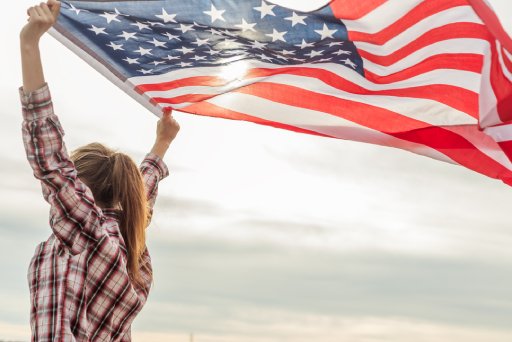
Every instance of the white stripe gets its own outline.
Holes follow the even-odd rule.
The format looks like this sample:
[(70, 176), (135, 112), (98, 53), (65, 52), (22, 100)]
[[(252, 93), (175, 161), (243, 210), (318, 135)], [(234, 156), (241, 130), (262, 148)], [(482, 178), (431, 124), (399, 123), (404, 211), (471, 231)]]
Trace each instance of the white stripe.
[(375, 44), (364, 42), (356, 42), (358, 49), (363, 50), (372, 54), (380, 56), (386, 56), (391, 54), (413, 42), (421, 36), (434, 29), (450, 24), (462, 22), (467, 23), (475, 23), (482, 24), (481, 20), (470, 6), (461, 6), (459, 7), (451, 8), (426, 18), (393, 38), (382, 45)]
[(511, 82), (512, 82), (512, 74), (509, 70), (505, 64), (504, 59), (504, 55), (503, 57), (501, 46), (501, 44), (498, 39), (497, 42), (497, 49), (499, 62), (503, 71), (504, 76)]
[(477, 130), (477, 127), (473, 126), (459, 126), (455, 127), (443, 127), (461, 136), (467, 140), (472, 144), (479, 150), (490, 158), (509, 170), (512, 170), (512, 163), (508, 157), (497, 143), (497, 141), (493, 140), (491, 136), (485, 132), (483, 133)]
[[(249, 71), (254, 68), (262, 68), (277, 69), (285, 67), (290, 68), (313, 68), (328, 71), (370, 90), (375, 90), (402, 89), (433, 84), (444, 84), (462, 88), (474, 92), (478, 92), (480, 88), (480, 74), (472, 72), (461, 70), (448, 69), (444, 70), (435, 70), (400, 81), (380, 84), (372, 82), (350, 69), (344, 66), (332, 63), (318, 64), (304, 64), (296, 66), (281, 66), (253, 60), (233, 63), (231, 67), (236, 70), (241, 63), (245, 64)], [(189, 73), (195, 76), (220, 76), (227, 67), (202, 67), (200, 68), (195, 68), (176, 70), (172, 72), (158, 76), (141, 76), (130, 78), (129, 82), (136, 86), (142, 84), (152, 84), (166, 82), (171, 82), (183, 78), (189, 77)], [(235, 85), (240, 80), (236, 80), (232, 85)]]
[(352, 122), (336, 116), (316, 111), (274, 102), (259, 97), (246, 94), (236, 93), (227, 93), (209, 100), (207, 102), (230, 110), (251, 115), (263, 119), (290, 125), (343, 139), (365, 142), (404, 149), (419, 154), (428, 156), (432, 158), (456, 164), (453, 160), (438, 151), (427, 146), (402, 140), (386, 134)]
[(309, 78), (306, 80), (299, 76), (291, 75), (278, 75), (272, 78), (272, 82), (282, 84), (293, 86), (307, 84), (308, 90), (318, 93), (356, 102), (380, 107), (429, 124), (437, 126), (467, 124), (474, 124), (478, 121), (469, 115), (444, 104), (432, 100), (424, 99), (376, 95), (366, 95), (352, 94), (327, 85), (318, 80)]
[(485, 128), (502, 123), (497, 110), (497, 99), (491, 83), (491, 55), (492, 53), (490, 44), (488, 45), (485, 52), (484, 63), (482, 70), (482, 79), (480, 92), (479, 111), (480, 115), (479, 120), (481, 128)]
[[(386, 109), (413, 119), (437, 126), (452, 125), (477, 124), (477, 120), (467, 114), (457, 110), (449, 106), (432, 100), (415, 98), (375, 95), (369, 95), (353, 94), (328, 85), (317, 79), (294, 75), (281, 74), (265, 78), (265, 82), (302, 88), (307, 84), (307, 90), (319, 94), (332, 96), (341, 99), (370, 105)], [(172, 90), (165, 93), (168, 97), (174, 97), (180, 94), (216, 94), (215, 87), (204, 87), (196, 86), (194, 87), (184, 87), (178, 90)], [(151, 92), (151, 95), (160, 97), (161, 92)]]
[(510, 54), (505, 48), (504, 51), (505, 55), (509, 61), (512, 61), (512, 54)]
[(430, 57), (431, 57), (441, 54), (485, 54), (485, 51), (489, 48), (489, 43), (483, 39), (464, 38), (452, 39), (435, 43), (418, 50), (404, 58), (389, 66), (380, 65), (363, 58), (364, 66), (367, 70), (380, 76), (387, 76), (402, 71), (415, 65)]
[(489, 127), (484, 129), (484, 132), (490, 136), (497, 142), (499, 142), (512, 141), (512, 124), (507, 124), (509, 125), (497, 126)]
[(343, 20), (343, 23), (349, 31), (354, 31), (368, 33), (370, 34), (379, 32), (397, 21), (404, 16), (422, 2), (424, 0), (389, 0), (384, 3), (363, 17), (355, 20)]
[[(395, 89), (397, 90), (424, 85), (431, 85), (438, 75), (443, 73), (443, 77), (449, 78), (453, 81), (451, 85), (464, 87), (476, 93), (480, 85), (480, 75), (468, 72), (462, 72), (454, 70), (437, 70), (418, 76), (418, 82), (412, 78), (400, 86), (394, 85), (392, 88), (387, 85), (377, 84), (371, 82), (364, 78), (354, 77), (350, 70), (345, 68), (347, 74), (352, 74), (348, 78), (343, 75), (338, 75), (369, 92), (374, 91)], [(153, 98), (159, 97), (164, 98), (172, 98), (185, 95), (194, 94), (201, 94), (208, 95), (220, 94), (235, 90), (248, 85), (263, 81), (269, 81), (273, 79), (269, 77), (259, 77), (234, 82), (230, 82), (222, 86), (191, 86), (181, 87), (169, 90), (161, 91), (149, 91), (145, 93), (148, 97)], [(309, 80), (304, 79), (303, 84), (308, 84)], [(300, 77), (308, 77), (306, 76), (297, 76)], [(471, 87), (467, 86), (471, 83)], [(283, 75), (289, 75), (286, 73)]]

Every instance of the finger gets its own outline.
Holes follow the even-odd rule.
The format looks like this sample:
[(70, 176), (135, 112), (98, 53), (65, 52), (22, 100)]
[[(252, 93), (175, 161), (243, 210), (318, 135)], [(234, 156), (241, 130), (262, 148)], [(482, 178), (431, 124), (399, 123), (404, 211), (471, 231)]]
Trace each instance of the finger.
[(39, 15), (36, 10), (35, 7), (30, 7), (28, 10), (28, 14), (31, 18), (35, 18), (39, 17)]
[(34, 8), (35, 10), (38, 15), (38, 17), (43, 18), (45, 17), (44, 13), (41, 7), (39, 6), (35, 6)]
[(40, 6), (43, 12), (46, 19), (51, 20), (53, 19), (53, 15), (50, 9), (46, 3), (42, 3)]
[(54, 18), (55, 19), (56, 19), (60, 12), (61, 3), (60, 1), (52, 0), (48, 0), (48, 5), (51, 11)]

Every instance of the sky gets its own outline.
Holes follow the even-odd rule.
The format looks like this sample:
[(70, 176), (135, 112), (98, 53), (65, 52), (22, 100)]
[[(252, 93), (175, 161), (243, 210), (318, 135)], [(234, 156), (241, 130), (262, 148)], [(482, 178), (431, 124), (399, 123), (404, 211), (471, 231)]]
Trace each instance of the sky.
[[(248, 123), (174, 113), (182, 128), (165, 158), (171, 173), (161, 184), (147, 243), (153, 260), (155, 282), (147, 304), (132, 326), (134, 341), (189, 341), (192, 332), (196, 342), (340, 341), (501, 342), (512, 341), (512, 259), (511, 190), (507, 185), (466, 169), (395, 149), (306, 135)], [(10, 2), (0, 28), (4, 32), (0, 92), (0, 142), (0, 266), (3, 280), (0, 284), (0, 340), (30, 340), (27, 267), (36, 245), (49, 237), (48, 208), (26, 159), (21, 138), (21, 116), (17, 88), (22, 85), (17, 36), (26, 19), (25, 11), (33, 2), (24, 0)], [(46, 35), (41, 43), (46, 78), (51, 88), (56, 111), (66, 132), (65, 142), (70, 150), (95, 140), (128, 153), (139, 162), (152, 146), (157, 118), (53, 39)], [(490, 0), (510, 33), (512, 4), (507, 0)]]

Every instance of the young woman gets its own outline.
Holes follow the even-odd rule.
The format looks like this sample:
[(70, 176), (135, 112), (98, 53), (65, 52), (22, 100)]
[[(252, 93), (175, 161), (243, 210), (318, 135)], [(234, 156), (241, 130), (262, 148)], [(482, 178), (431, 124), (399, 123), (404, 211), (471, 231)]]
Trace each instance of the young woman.
[(162, 159), (179, 130), (179, 126), (170, 113), (165, 113), (158, 123), (156, 142), (141, 164), (140, 170), (129, 156), (112, 150), (98, 143), (93, 143), (77, 149), (69, 158), (63, 139), (64, 132), (54, 112), (48, 87), (44, 79), (38, 46), (40, 37), (56, 22), (61, 4), (54, 0), (27, 9), (29, 18), (20, 34), (23, 80), (23, 86), (20, 90), (23, 116), (22, 132), (27, 157), (36, 178), (41, 181), (43, 196), (50, 205), (50, 223), (52, 233), (48, 240), (38, 245), (29, 267), (28, 276), (30, 292), (32, 341), (130, 341), (130, 325), (145, 304), (152, 281), (151, 261), (145, 243), (145, 231), (150, 219), (159, 181), (168, 175), (168, 170)]

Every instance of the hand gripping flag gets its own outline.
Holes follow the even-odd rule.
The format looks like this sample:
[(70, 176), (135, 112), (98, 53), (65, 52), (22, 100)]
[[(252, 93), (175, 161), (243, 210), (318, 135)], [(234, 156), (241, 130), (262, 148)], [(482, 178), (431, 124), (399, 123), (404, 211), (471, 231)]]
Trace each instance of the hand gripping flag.
[(64, 1), (53, 35), (136, 100), (158, 115), (167, 108), (174, 108), (184, 112), (253, 122), (305, 133), (395, 147), (463, 166), (512, 185), (512, 41), (502, 28), (495, 14), (483, 0), (335, 0), (320, 9), (307, 13), (282, 7), (262, 0), (169, 0), (165, 1)]

